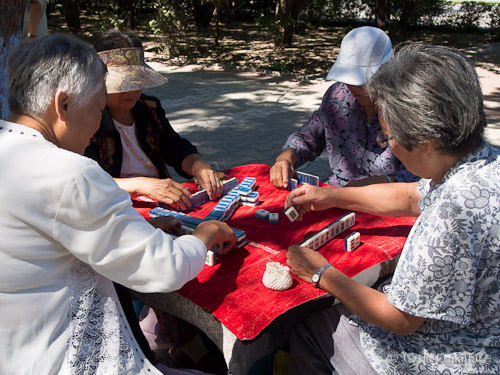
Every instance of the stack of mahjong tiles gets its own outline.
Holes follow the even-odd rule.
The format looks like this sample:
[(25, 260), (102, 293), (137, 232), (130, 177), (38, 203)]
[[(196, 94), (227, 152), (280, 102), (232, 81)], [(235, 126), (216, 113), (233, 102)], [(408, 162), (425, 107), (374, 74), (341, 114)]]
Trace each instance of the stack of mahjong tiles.
[(255, 187), (256, 182), (256, 178), (252, 177), (245, 177), (240, 184), (231, 191), (239, 195), (240, 196), (241, 204), (247, 206), (256, 206), (259, 202), (259, 193), (253, 190)]
[(232, 189), (229, 193), (219, 200), (219, 201), (213, 208), (210, 214), (206, 216), (204, 220), (215, 220), (226, 221), (231, 218), (234, 213), (238, 207), (241, 199), (239, 194)]
[[(198, 218), (194, 217), (188, 215), (177, 211), (173, 211), (160, 207), (156, 207), (151, 210), (149, 214), (151, 218), (155, 217), (164, 216), (172, 216), (178, 219), (182, 222), (184, 226), (189, 227), (194, 229), (202, 222), (208, 220), (212, 220), (207, 218), (203, 219)], [(234, 232), (237, 238), (236, 247), (241, 247), (245, 244), (246, 236), (246, 232), (242, 230), (234, 228), (231, 228)]]
[(225, 221), (232, 217), (232, 216), (240, 204), (254, 206), (258, 204), (259, 200), (259, 193), (252, 190), (255, 188), (256, 179), (252, 177), (245, 177), (239, 185), (230, 190), (228, 194), (223, 197), (212, 210), (212, 211), (204, 220), (216, 220)]
[(354, 226), (355, 224), (355, 213), (351, 212), (341, 217), (335, 221), (331, 223), (313, 235), (307, 238), (298, 245), (316, 250), (332, 239), (337, 235), (342, 232)]
[(307, 184), (315, 186), (319, 186), (319, 177), (314, 175), (303, 172), (297, 171), (295, 173), (295, 178), (291, 178), (289, 181), (287, 190), (291, 191), (295, 189), (299, 186), (303, 184)]
[[(198, 207), (209, 201), (208, 194), (206, 190), (200, 190), (194, 193), (193, 193), (191, 198), (189, 199), (190, 205), (187, 209), (190, 209)], [(223, 195), (225, 195), (233, 189), (238, 186), (238, 180), (234, 177), (230, 178), (230, 179), (223, 181)], [(165, 208), (165, 205), (161, 204), (159, 205)]]

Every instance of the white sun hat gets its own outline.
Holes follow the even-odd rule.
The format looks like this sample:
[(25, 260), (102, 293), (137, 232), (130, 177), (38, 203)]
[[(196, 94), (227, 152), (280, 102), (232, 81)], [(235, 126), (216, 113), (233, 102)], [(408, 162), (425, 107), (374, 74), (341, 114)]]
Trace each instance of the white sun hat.
[(361, 86), (365, 85), (369, 78), (379, 69), (381, 65), (389, 60), (393, 56), (393, 52), (391, 40), (384, 31), (378, 28), (369, 26), (364, 26), (352, 30), (344, 37), (341, 43), (340, 51), (335, 62), (325, 80), (332, 80), (355, 86)]

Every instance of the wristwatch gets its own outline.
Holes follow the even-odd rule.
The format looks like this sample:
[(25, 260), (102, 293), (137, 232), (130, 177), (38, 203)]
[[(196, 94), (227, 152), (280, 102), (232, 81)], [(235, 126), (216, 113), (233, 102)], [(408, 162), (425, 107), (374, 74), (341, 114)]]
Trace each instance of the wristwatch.
[(332, 267), (333, 267), (332, 265), (328, 263), (320, 268), (317, 272), (313, 274), (312, 278), (312, 282), (315, 287), (318, 288), (319, 286), (319, 282), (322, 274), (327, 268)]
[(26, 36), (28, 37), (26, 38), (34, 38), (37, 36), (33, 34), (32, 35), (29, 31)]

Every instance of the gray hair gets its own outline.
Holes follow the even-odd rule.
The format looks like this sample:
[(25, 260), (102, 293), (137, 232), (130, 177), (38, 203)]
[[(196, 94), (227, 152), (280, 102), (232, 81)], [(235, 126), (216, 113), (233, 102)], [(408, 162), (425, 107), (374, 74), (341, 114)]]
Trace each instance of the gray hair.
[(470, 152), (479, 145), (486, 124), (481, 87), (472, 61), (456, 50), (441, 46), (428, 45), (419, 43), (409, 43), (398, 47), (394, 57), (388, 62), (384, 64), (368, 83), (367, 89), (392, 134), (398, 143), (409, 151), (430, 139), (436, 139), (442, 152), (453, 155)]
[(9, 56), (8, 85), (9, 89), (8, 100), (10, 111), (36, 118), (42, 117), (46, 113), (58, 90), (64, 90), (70, 97), (73, 103), (77, 108), (81, 108), (88, 104), (93, 96), (103, 87), (106, 67), (93, 48), (72, 36), (63, 34), (51, 34), (39, 40), (23, 42), (14, 49)]

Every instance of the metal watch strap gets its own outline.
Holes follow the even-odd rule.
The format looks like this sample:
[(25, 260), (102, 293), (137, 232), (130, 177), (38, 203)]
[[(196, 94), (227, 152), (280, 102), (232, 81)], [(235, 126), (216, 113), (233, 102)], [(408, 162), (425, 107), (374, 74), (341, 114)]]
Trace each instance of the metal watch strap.
[(320, 268), (313, 276), (314, 278), (314, 275), (317, 275), (317, 281), (314, 282), (314, 279), (313, 282), (314, 285), (317, 289), (319, 287), (319, 283), (321, 276), (324, 271), (330, 267), (332, 267), (334, 266), (328, 263)]

